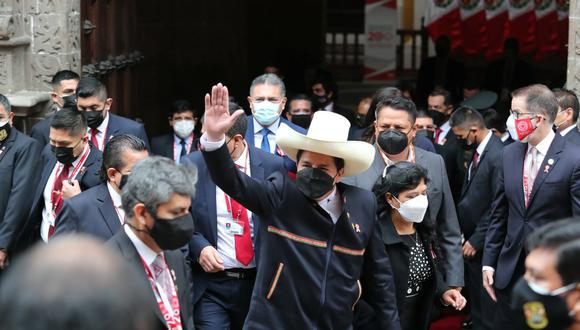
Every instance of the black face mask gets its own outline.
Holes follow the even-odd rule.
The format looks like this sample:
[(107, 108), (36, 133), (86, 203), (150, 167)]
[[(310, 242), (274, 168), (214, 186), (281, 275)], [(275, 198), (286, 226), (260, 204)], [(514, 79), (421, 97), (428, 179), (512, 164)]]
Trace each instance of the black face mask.
[(329, 99), (326, 94), (321, 96), (314, 94), (313, 93), (311, 97), (312, 99), (314, 108), (318, 110), (324, 108), (328, 103), (329, 105)]
[(128, 177), (130, 175), (127, 174), (122, 174), (122, 176), (118, 187), (121, 191), (126, 184), (128, 179)]
[(182, 247), (188, 243), (194, 233), (194, 224), (192, 215), (189, 213), (173, 219), (165, 219), (154, 216), (155, 222), (154, 227), (149, 230), (149, 234), (155, 241), (162, 250), (174, 250)]
[(406, 134), (397, 130), (393, 129), (389, 129), (380, 133), (377, 141), (381, 149), (386, 153), (390, 155), (396, 155), (400, 153), (407, 147), (409, 142)]
[(53, 154), (59, 163), (69, 165), (73, 163), (78, 157), (79, 156), (74, 156), (74, 149), (79, 145), (82, 140), (73, 147), (57, 147), (53, 145), (51, 145), (51, 150)]
[(355, 125), (359, 127), (360, 128), (365, 128), (366, 116), (367, 115), (357, 114), (355, 116)]
[(438, 127), (440, 127), (445, 123), (446, 119), (445, 115), (442, 113), (438, 111), (434, 110), (428, 110), (428, 114), (432, 117), (434, 124)]
[(329, 175), (325, 172), (317, 168), (312, 168), (308, 167), (310, 168), (305, 168), (297, 172), (297, 176), (296, 183), (299, 190), (307, 197), (315, 200), (323, 196), (327, 193), (333, 188), (334, 184), (334, 178)]
[(96, 111), (91, 111), (89, 112), (85, 111), (84, 113), (85, 119), (86, 117), (88, 127), (95, 129), (104, 121), (103, 110), (98, 110)]
[(75, 95), (73, 94), (65, 96), (62, 97), (63, 101), (63, 108), (72, 108), (76, 109), (77, 107), (77, 100)]
[(427, 138), (432, 142), (434, 141), (434, 131), (425, 129), (419, 129), (421, 130), (417, 130), (416, 135), (419, 136), (423, 136)]
[(0, 144), (4, 142), (8, 137), (10, 134), (11, 130), (11, 126), (9, 122), (5, 122), (7, 123), (2, 126), (0, 126)]
[(517, 324), (523, 326), (522, 329), (547, 329), (554, 329), (560, 330), (568, 328), (574, 321), (573, 317), (571, 316), (565, 299), (559, 295), (553, 296), (536, 293), (530, 286), (523, 277), (514, 286), (512, 294), (512, 306), (516, 314), (516, 318)]
[(308, 129), (310, 125), (311, 121), (311, 117), (312, 118), (310, 114), (294, 114), (296, 115), (292, 115), (292, 123), (293, 123), (305, 129)]
[(474, 142), (470, 144), (468, 144), (468, 139), (471, 132), (470, 130), (467, 137), (463, 139), (457, 138), (459, 146), (464, 150), (469, 151), (470, 151), (476, 148), (476, 143)]

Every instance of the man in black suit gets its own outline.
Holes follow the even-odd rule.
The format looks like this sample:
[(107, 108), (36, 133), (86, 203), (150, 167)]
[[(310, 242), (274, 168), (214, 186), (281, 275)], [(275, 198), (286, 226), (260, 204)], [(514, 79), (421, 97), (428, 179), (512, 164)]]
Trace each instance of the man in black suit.
[[(194, 303), (196, 329), (216, 329), (220, 328), (241, 329), (248, 312), (258, 263), (260, 247), (259, 217), (242, 207), (228, 196), (213, 182), (201, 152), (195, 152), (184, 159), (184, 164), (193, 163), (198, 168), (199, 178), (196, 189), (202, 192), (193, 199), (191, 209), (195, 222), (196, 232), (189, 244), (190, 256), (193, 261)], [(283, 159), (249, 145), (244, 139), (247, 126), (247, 117), (239, 116), (233, 126), (225, 133), (228, 151), (237, 167), (246, 174), (258, 180), (264, 180), (275, 172), (285, 172)], [(245, 237), (236, 232), (236, 224), (232, 218), (236, 213), (234, 206), (243, 212), (239, 219), (247, 220), (249, 231)], [(231, 114), (240, 108), (230, 102), (229, 108)]]
[(194, 110), (190, 103), (185, 100), (177, 100), (171, 106), (171, 110), (168, 119), (173, 132), (168, 134), (157, 136), (152, 138), (151, 145), (152, 154), (166, 157), (172, 159), (178, 164), (182, 157), (192, 152), (197, 150), (197, 145), (198, 141), (196, 135), (197, 134), (195, 130), (200, 118), (200, 113)]
[(497, 176), (499, 169), (499, 160), (503, 146), (501, 140), (485, 127), (484, 119), (478, 111), (469, 107), (459, 107), (449, 119), (453, 134), (455, 134), (460, 145), (464, 150), (473, 152), (463, 184), (462, 192), (457, 204), (457, 215), (464, 239), (463, 250), (466, 285), (469, 293), (472, 329), (487, 329), (486, 325), (494, 315), (488, 314), (493, 304), (483, 289), (482, 284), (481, 261), (486, 232), (489, 224), (490, 210)]
[(144, 142), (138, 138), (131, 135), (122, 134), (112, 137), (105, 147), (100, 175), (102, 183), (66, 201), (56, 219), (55, 236), (70, 233), (84, 233), (106, 241), (112, 237), (121, 227), (125, 219), (125, 213), (122, 207), (121, 196), (123, 187), (134, 165), (149, 156)]
[(552, 129), (558, 108), (557, 98), (545, 85), (532, 85), (517, 90), (512, 94), (511, 115), (507, 122), (508, 129), (513, 138), (519, 141), (505, 147), (502, 153), (500, 169), (497, 178), (497, 187), (492, 206), (490, 224), (487, 231), (483, 256), (483, 283), (486, 290), (492, 298), (497, 301), (494, 323), (497, 329), (507, 329), (512, 322), (513, 314), (510, 309), (510, 293), (514, 284), (524, 274), (524, 261), (526, 254), (523, 248), (523, 243), (529, 234), (546, 223), (571, 216), (580, 216), (580, 147), (567, 141), (559, 134), (555, 134)]
[(376, 201), (371, 192), (338, 183), (343, 175), (355, 175), (369, 167), (373, 160), (374, 150), (370, 144), (358, 141), (347, 141), (350, 124), (344, 117), (331, 112), (321, 111), (315, 113), (307, 135), (301, 134), (284, 125), (280, 127), (276, 142), (290, 158), (297, 161), (297, 181), (293, 181), (284, 173), (276, 172), (265, 180), (256, 180), (237, 170), (225, 144), (225, 134), (243, 112), (239, 110), (230, 116), (228, 109), (228, 92), (226, 87), (219, 84), (212, 87), (212, 94), (205, 97), (205, 132), (200, 139), (204, 159), (214, 183), (236, 201), (260, 217), (260, 231), (264, 234), (261, 240), (259, 264), (249, 312), (244, 325), (245, 329), (280, 329), (289, 327), (311, 329), (347, 329), (352, 327), (354, 308), (362, 295), (375, 311), (381, 329), (400, 329), (394, 293), (393, 279), (388, 257), (381, 241), (376, 221)]
[(352, 127), (356, 124), (354, 112), (350, 109), (341, 106), (336, 104), (338, 97), (338, 87), (332, 76), (329, 72), (320, 72), (315, 78), (311, 85), (312, 98), (313, 102), (313, 111), (330, 111), (342, 115), (350, 122)]
[(89, 141), (98, 149), (102, 151), (112, 136), (123, 134), (128, 134), (133, 135), (143, 140), (150, 150), (149, 141), (143, 125), (127, 118), (115, 115), (110, 110), (114, 99), (108, 97), (106, 86), (94, 77), (86, 77), (81, 79), (77, 88), (77, 106), (79, 111), (83, 112), (87, 120)]
[(50, 136), (50, 144), (46, 146), (42, 152), (41, 159), (42, 168), (40, 179), (37, 185), (28, 219), (22, 231), (18, 241), (19, 250), (23, 249), (41, 239), (46, 242), (54, 233), (56, 226), (56, 219), (61, 210), (65, 200), (73, 197), (90, 188), (99, 184), (99, 172), (103, 154), (88, 142), (86, 120), (82, 114), (76, 110), (70, 109), (63, 109), (55, 114), (51, 121)]
[(125, 225), (107, 242), (108, 246), (115, 250), (141, 275), (136, 279), (149, 287), (147, 303), (151, 311), (158, 317), (157, 329), (179, 329), (194, 330), (192, 302), (192, 288), (191, 275), (184, 256), (179, 248), (187, 244), (194, 231), (194, 223), (189, 211), (192, 199), (195, 195), (196, 172), (195, 168), (177, 165), (169, 159), (157, 156), (152, 156), (138, 163), (133, 169), (123, 190), (122, 202), (126, 217)]
[[(57, 72), (53, 77), (51, 83), (52, 87), (51, 98), (55, 112), (63, 108), (68, 107), (76, 108), (76, 89), (80, 78), (78, 74), (69, 70), (63, 70)], [(52, 113), (33, 126), (30, 132), (30, 136), (38, 141), (42, 147), (49, 143), (50, 122), (54, 113)]]
[(554, 124), (557, 133), (563, 136), (566, 140), (575, 144), (580, 145), (580, 132), (578, 128), (578, 121), (580, 106), (577, 96), (573, 91), (564, 89), (555, 89), (554, 92), (558, 101), (559, 106), (557, 115)]
[(0, 94), (0, 271), (5, 267), (7, 258), (10, 253), (19, 230), (26, 220), (31, 205), (34, 186), (38, 178), (38, 161), (41, 149), (39, 144), (33, 139), (18, 131), (13, 125), (13, 114), (10, 103), (4, 95)]

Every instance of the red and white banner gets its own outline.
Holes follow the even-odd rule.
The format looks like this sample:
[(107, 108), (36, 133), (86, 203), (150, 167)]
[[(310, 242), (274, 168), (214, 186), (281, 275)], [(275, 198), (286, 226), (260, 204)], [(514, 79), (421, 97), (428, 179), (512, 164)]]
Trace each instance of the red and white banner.
[(536, 25), (535, 20), (536, 20), (534, 0), (508, 0), (509, 24), (509, 36), (515, 38), (519, 41), (520, 53), (525, 54), (534, 51), (536, 47)]
[(559, 36), (558, 15), (555, 0), (535, 0), (536, 30), (536, 38), (537, 48), (536, 59), (545, 59), (548, 55), (556, 53), (559, 47)]
[(483, 0), (459, 0), (461, 25), (461, 35), (463, 51), (467, 55), (471, 55), (471, 56), (480, 54), (487, 49), (487, 36), (486, 29), (487, 27), (486, 14)]
[(502, 54), (503, 48), (503, 43), (508, 34), (508, 27), (509, 20), (507, 2), (509, 0), (484, 0), (487, 23), (486, 24), (487, 42), (488, 48), (485, 56), (489, 59), (493, 59), (498, 57)]
[(451, 46), (452, 50), (458, 50), (461, 46), (461, 27), (459, 3), (458, 0), (427, 0), (425, 6), (425, 25), (434, 41), (435, 41), (442, 36), (448, 36), (451, 41)]
[(398, 20), (396, 0), (365, 0), (365, 32), (366, 38), (364, 54), (364, 79), (374, 81), (394, 80), (396, 67), (396, 50), (397, 44), (396, 31), (398, 27)]

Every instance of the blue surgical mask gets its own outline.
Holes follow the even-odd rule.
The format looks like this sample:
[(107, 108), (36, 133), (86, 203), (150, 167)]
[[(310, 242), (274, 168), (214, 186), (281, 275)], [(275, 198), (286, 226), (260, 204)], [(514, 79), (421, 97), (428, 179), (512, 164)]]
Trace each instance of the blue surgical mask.
[(278, 119), (279, 115), (279, 109), (280, 105), (269, 101), (255, 102), (254, 100), (253, 104), (254, 108), (254, 117), (262, 126), (267, 127), (274, 123)]

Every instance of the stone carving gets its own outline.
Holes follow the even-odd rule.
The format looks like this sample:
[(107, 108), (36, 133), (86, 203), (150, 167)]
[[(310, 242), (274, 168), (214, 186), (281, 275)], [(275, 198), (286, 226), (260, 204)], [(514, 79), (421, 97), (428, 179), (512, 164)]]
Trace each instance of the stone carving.
[(9, 84), (11, 79), (10, 78), (10, 74), (8, 70), (8, 60), (7, 55), (0, 55), (0, 93), (4, 93), (3, 94), (8, 92), (10, 88)]
[(82, 71), (83, 75), (102, 76), (114, 71), (122, 70), (128, 66), (132, 66), (137, 64), (143, 61), (144, 57), (141, 52), (135, 51), (129, 54), (123, 54), (116, 56), (109, 55), (108, 59), (103, 61), (83, 66)]

